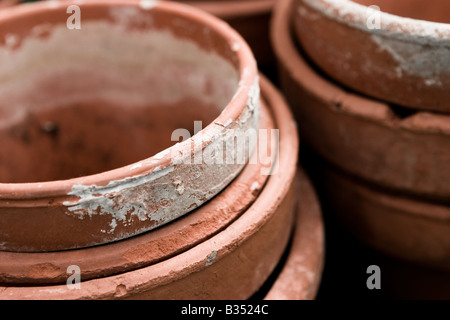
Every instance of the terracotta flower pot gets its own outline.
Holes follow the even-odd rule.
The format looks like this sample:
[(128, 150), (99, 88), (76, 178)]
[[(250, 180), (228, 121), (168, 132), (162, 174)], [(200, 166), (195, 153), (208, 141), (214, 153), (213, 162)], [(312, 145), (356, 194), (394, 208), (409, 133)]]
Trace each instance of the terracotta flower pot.
[(348, 172), (384, 187), (410, 194), (447, 201), (450, 194), (450, 168), (448, 164), (450, 160), (450, 116), (420, 112), (407, 116), (395, 114), (395, 109), (387, 104), (348, 92), (323, 76), (309, 64), (296, 46), (290, 32), (289, 18), (293, 1), (280, 1), (276, 9), (272, 29), (272, 41), (278, 58), (280, 70), (280, 84), (298, 119), (300, 135), (305, 142), (309, 144), (323, 157)]
[[(245, 212), (255, 200), (264, 186), (278, 155), (274, 147), (278, 143), (275, 136), (271, 136), (266, 146), (263, 145), (264, 141), (258, 141), (258, 148), (266, 148), (270, 159), (262, 159), (257, 152), (253, 153), (251, 158), (243, 170), (230, 185), (215, 197), (189, 214), (163, 227), (141, 235), (106, 245), (64, 251), (29, 253), (0, 251), (0, 283), (23, 284), (65, 284), (67, 280), (67, 267), (76, 264), (82, 271), (82, 281), (121, 273), (150, 265), (162, 261), (187, 250), (220, 232)], [(261, 109), (260, 130), (266, 130), (269, 134), (274, 128), (274, 124), (268, 109), (262, 100)]]
[(274, 64), (274, 57), (269, 38), (269, 27), (272, 10), (277, 0), (211, 0), (189, 1), (182, 0), (180, 1), (197, 7), (217, 16), (230, 24), (236, 30), (241, 34), (250, 46), (258, 62), (259, 68), (264, 68)]
[[(449, 7), (447, 1), (435, 1), (432, 5), (423, 1), (402, 0), (398, 1), (382, 0), (296, 0), (293, 9), (293, 18), (296, 34), (307, 54), (318, 66), (334, 79), (357, 91), (385, 101), (407, 107), (444, 112), (450, 112), (450, 58), (450, 27), (447, 12)], [(376, 4), (381, 11), (367, 6)]]
[(297, 211), (294, 234), (292, 238), (288, 256), (278, 277), (265, 297), (266, 300), (310, 300), (315, 298), (320, 284), (324, 262), (324, 227), (322, 217), (320, 204), (314, 189), (307, 175), (300, 168), (297, 179), (297, 193), (300, 197)]
[[(116, 241), (153, 229), (187, 213), (209, 200), (229, 184), (243, 168), (255, 146), (247, 143), (243, 152), (227, 152), (225, 146), (247, 131), (258, 128), (259, 110), (259, 92), (257, 68), (251, 51), (240, 35), (219, 19), (192, 7), (170, 2), (159, 2), (149, 7), (138, 1), (114, 1), (94, 0), (79, 5), (82, 12), (81, 29), (71, 29), (66, 11), (70, 2), (43, 2), (6, 9), (0, 13), (0, 36), (8, 39), (1, 47), (1, 106), (0, 138), (2, 142), (0, 180), (0, 249), (10, 251), (50, 251), (84, 247)], [(221, 151), (228, 157), (222, 163), (213, 157)], [(193, 125), (195, 120), (203, 122), (198, 129)]]
[(404, 260), (450, 271), (450, 206), (424, 201), (414, 198), (409, 198), (390, 193), (373, 187), (359, 180), (355, 180), (341, 171), (329, 166), (323, 166), (323, 179), (321, 184), (325, 190), (324, 197), (330, 205), (333, 211), (354, 235), (365, 243), (384, 253)]
[(297, 167), (298, 141), (295, 122), (281, 95), (263, 78), (261, 85), (263, 95), (271, 109), (276, 126), (279, 130), (279, 151), (278, 158), (280, 170), (270, 176), (259, 196), (247, 211), (225, 229), (217, 234), (182, 253), (153, 265), (117, 275), (80, 282), (80, 289), (72, 290), (65, 285), (16, 287), (10, 286), (0, 288), (0, 299), (111, 299), (115, 298), (132, 299), (247, 299), (258, 289), (273, 270), (287, 245), (291, 232), (293, 219), (297, 201), (294, 184)]

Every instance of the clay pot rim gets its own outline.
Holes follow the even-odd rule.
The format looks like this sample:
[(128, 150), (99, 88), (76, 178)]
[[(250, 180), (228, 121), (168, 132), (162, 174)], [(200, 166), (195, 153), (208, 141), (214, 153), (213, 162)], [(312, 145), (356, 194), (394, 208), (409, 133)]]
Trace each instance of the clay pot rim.
[[(264, 298), (264, 300), (308, 300), (316, 297), (320, 284), (324, 266), (325, 254), (325, 233), (321, 207), (316, 191), (311, 180), (302, 167), (300, 167), (296, 176), (297, 191), (300, 196), (300, 200), (297, 207), (293, 233), (291, 247), (286, 260), (276, 280)], [(309, 276), (312, 272), (313, 277)]]
[(450, 39), (450, 24), (406, 17), (381, 11), (380, 14), (381, 28), (372, 30), (367, 27), (367, 11), (369, 7), (365, 5), (357, 3), (351, 0), (302, 0), (303, 2), (321, 12), (330, 18), (344, 23), (350, 27), (355, 28), (368, 33), (381, 35), (393, 38), (399, 41), (421, 43), (426, 40), (426, 45), (435, 46), (442, 46), (444, 41)]
[[(98, 292), (102, 290), (96, 297), (102, 299), (113, 296), (117, 287), (126, 287), (128, 292), (147, 288), (166, 284), (170, 281), (175, 281), (185, 277), (192, 273), (194, 268), (200, 266), (204, 269), (235, 251), (242, 243), (256, 234), (276, 213), (280, 205), (292, 190), (296, 175), (299, 145), (299, 140), (296, 129), (296, 124), (292, 114), (285, 100), (277, 90), (262, 74), (260, 80), (263, 96), (269, 106), (276, 106), (273, 110), (275, 127), (280, 129), (280, 141), (285, 141), (279, 145), (279, 154), (278, 158), (280, 169), (278, 174), (271, 175), (256, 201), (249, 207), (247, 211), (225, 229), (209, 239), (186, 251), (176, 256), (153, 265), (121, 274), (89, 280), (82, 282), (80, 291), (67, 289), (66, 285), (56, 285), (32, 287), (0, 287), (0, 299), (27, 299), (27, 291), (31, 293), (31, 298), (44, 299), (82, 299), (94, 292), (93, 287)], [(184, 266), (186, 261), (190, 261), (189, 267)], [(244, 239), (240, 239), (236, 235), (242, 235)], [(286, 142), (284, 136), (290, 137)]]
[[(341, 170), (327, 164), (321, 164), (326, 183), (340, 185), (339, 189), (354, 196), (356, 194), (359, 199), (358, 207), (371, 205), (372, 209), (355, 212), (354, 207), (350, 209), (343, 209), (341, 204), (336, 205), (341, 209), (335, 212), (345, 224), (347, 229), (359, 240), (377, 250), (396, 258), (443, 270), (449, 271), (448, 260), (448, 254), (444, 256), (443, 250), (438, 256), (430, 255), (430, 243), (449, 244), (438, 237), (442, 235), (441, 228), (450, 229), (450, 207), (443, 205), (430, 203), (393, 194), (364, 184), (354, 180)], [(371, 220), (393, 221), (391, 217), (402, 219), (402, 226), (415, 231), (415, 237), (403, 237), (401, 232), (394, 233), (391, 229), (387, 240), (385, 235), (386, 225), (375, 223)], [(361, 216), (368, 222), (364, 227), (354, 225), (354, 216)], [(424, 229), (431, 231), (433, 227), (439, 228), (436, 232), (424, 233)], [(419, 243), (417, 239), (422, 239), (419, 237), (426, 238), (423, 243)], [(330, 195), (335, 190), (329, 190), (324, 193)], [(409, 253), (414, 245), (413, 254)], [(424, 227), (424, 223), (428, 223), (428, 227)], [(402, 249), (398, 249), (401, 242)]]
[[(425, 200), (417, 199), (399, 194), (392, 194), (386, 191), (366, 183), (360, 179), (352, 179), (349, 175), (334, 167), (333, 165), (327, 164), (326, 167), (335, 176), (349, 184), (353, 185), (353, 188), (358, 190), (358, 193), (364, 194), (365, 198), (372, 201), (376, 197), (376, 202), (383, 205), (397, 210), (397, 214), (406, 215), (412, 215), (429, 220), (435, 220), (446, 223), (450, 223), (450, 208), (444, 205)], [(406, 211), (405, 208), (409, 208)]]
[(230, 19), (245, 16), (249, 16), (253, 15), (264, 14), (272, 11), (273, 7), (275, 6), (276, 0), (253, 0), (249, 1), (235, 0), (229, 0), (217, 1), (213, 3), (206, 1), (198, 1), (185, 1), (186, 4), (193, 5), (222, 18), (226, 19)]
[[(202, 150), (213, 141), (215, 137), (224, 133), (226, 129), (224, 124), (231, 120), (235, 122), (248, 106), (248, 102), (255, 90), (259, 90), (258, 83), (258, 73), (256, 61), (250, 48), (241, 35), (220, 19), (204, 11), (185, 4), (166, 1), (158, 1), (150, 8), (142, 7), (142, 1), (136, 0), (94, 0), (77, 4), (84, 8), (94, 8), (100, 6), (114, 6), (133, 7), (143, 10), (159, 11), (168, 12), (187, 19), (196, 21), (209, 27), (223, 37), (236, 56), (238, 65), (239, 83), (235, 94), (229, 102), (223, 109), (220, 115), (204, 128), (199, 133), (184, 141), (166, 149), (157, 154), (143, 160), (114, 169), (86, 176), (63, 180), (23, 183), (0, 183), (0, 193), (3, 199), (33, 199), (37, 199), (50, 196), (65, 196), (71, 191), (73, 186), (80, 185), (94, 185), (98, 186), (105, 185), (112, 181), (119, 181), (127, 178), (147, 175), (158, 172), (174, 165), (170, 154), (191, 150), (187, 157)], [(6, 8), (0, 11), (0, 25), (16, 18), (45, 14), (54, 10), (66, 10), (67, 6), (74, 3), (68, 0), (60, 0), (60, 1), (28, 3), (22, 5)], [(213, 137), (206, 142), (202, 136)]]
[(274, 9), (274, 13), (271, 25), (271, 41), (273, 45), (274, 51), (280, 63), (290, 72), (290, 76), (299, 84), (304, 87), (310, 92), (323, 100), (325, 105), (334, 112), (338, 112), (367, 120), (395, 131), (410, 131), (419, 134), (435, 134), (441, 136), (450, 136), (450, 115), (418, 111), (414, 114), (403, 119), (395, 114), (387, 103), (365, 97), (356, 93), (350, 93), (336, 83), (321, 76), (303, 57), (301, 53), (297, 50), (294, 38), (291, 32), (292, 23), (292, 19), (288, 19), (291, 11), (289, 10), (293, 4), (293, 0), (287, 0), (278, 2)]

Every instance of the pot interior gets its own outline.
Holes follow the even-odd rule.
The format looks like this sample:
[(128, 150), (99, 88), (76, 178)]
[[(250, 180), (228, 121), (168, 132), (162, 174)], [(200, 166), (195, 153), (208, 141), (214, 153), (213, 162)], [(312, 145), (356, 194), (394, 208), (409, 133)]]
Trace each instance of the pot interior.
[(450, 10), (450, 1), (446, 0), (435, 0), (431, 1), (423, 0), (351, 0), (354, 2), (367, 6), (376, 5), (380, 7), (381, 11), (404, 17), (443, 23), (450, 23), (450, 17), (448, 13)]
[(202, 121), (203, 129), (216, 118), (233, 97), (238, 87), (239, 75), (236, 53), (226, 39), (218, 32), (199, 21), (157, 8), (147, 10), (131, 6), (89, 5), (81, 8), (81, 29), (68, 29), (66, 8), (34, 11), (28, 15), (14, 14), (0, 22), (0, 38), (5, 39), (0, 48), (0, 150), (0, 183), (10, 183), (48, 181), (72, 178), (101, 172), (137, 162), (153, 155), (178, 142), (171, 139), (174, 129), (188, 129), (193, 135), (194, 121)]

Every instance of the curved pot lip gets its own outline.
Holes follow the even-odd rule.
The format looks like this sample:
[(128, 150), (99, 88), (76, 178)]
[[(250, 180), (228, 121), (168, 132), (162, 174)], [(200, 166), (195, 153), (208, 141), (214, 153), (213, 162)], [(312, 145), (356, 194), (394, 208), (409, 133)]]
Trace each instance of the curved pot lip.
[[(389, 105), (383, 102), (371, 99), (356, 93), (349, 93), (333, 82), (323, 77), (310, 66), (297, 49), (291, 31), (292, 20), (287, 17), (290, 17), (293, 0), (278, 1), (274, 9), (274, 13), (271, 25), (271, 41), (273, 45), (274, 51), (283, 69), (286, 70), (295, 82), (306, 88), (307, 91), (321, 98), (327, 107), (337, 112), (364, 119), (396, 131), (410, 131), (419, 134), (436, 134), (442, 136), (450, 136), (450, 117), (449, 115), (419, 111), (403, 120), (394, 113)], [(332, 106), (339, 106), (339, 111)]]
[(303, 168), (299, 167), (296, 179), (297, 191), (301, 198), (297, 205), (296, 215), (291, 247), (286, 261), (278, 277), (264, 298), (264, 300), (307, 300), (315, 298), (320, 285), (324, 265), (325, 245), (324, 223), (323, 222), (321, 206), (315, 189), (309, 177)]
[(330, 18), (346, 24), (351, 27), (368, 33), (380, 35), (393, 38), (400, 41), (420, 43), (420, 44), (443, 46), (443, 41), (450, 40), (450, 24), (410, 18), (380, 11), (380, 20), (381, 24), (379, 29), (371, 29), (367, 27), (368, 11), (369, 7), (365, 5), (357, 3), (351, 0), (300, 0)]
[[(224, 108), (219, 116), (197, 134), (181, 143), (177, 143), (155, 155), (137, 162), (118, 168), (86, 176), (63, 180), (23, 183), (0, 183), (0, 190), (1, 198), (16, 199), (36, 199), (48, 196), (66, 196), (71, 191), (73, 186), (80, 185), (94, 185), (98, 186), (105, 185), (112, 181), (118, 181), (132, 177), (143, 176), (158, 172), (175, 165), (175, 161), (171, 154), (187, 154), (188, 158), (193, 154), (202, 150), (213, 141), (215, 137), (226, 131), (223, 124), (238, 120), (240, 116), (248, 106), (248, 102), (258, 87), (258, 72), (256, 62), (251, 49), (241, 35), (220, 19), (206, 12), (188, 5), (166, 1), (147, 1), (152, 5), (147, 7), (144, 0), (93, 0), (92, 1), (79, 3), (84, 8), (106, 7), (113, 6), (134, 7), (143, 10), (159, 10), (200, 22), (214, 30), (226, 40), (230, 48), (235, 52), (238, 62), (239, 84), (234, 96)], [(0, 11), (0, 24), (19, 17), (24, 17), (39, 14), (45, 14), (54, 10), (61, 10), (65, 12), (68, 5), (75, 4), (69, 0), (29, 3), (5, 9)], [(176, 161), (183, 161), (183, 159), (177, 159)]]
[(194, 1), (185, 1), (186, 4), (192, 5), (222, 18), (233, 19), (231, 18), (250, 16), (261, 14), (265, 14), (271, 12), (274, 6), (275, 6), (276, 0), (264, 0), (238, 1), (234, 0), (212, 1)]
[(106, 298), (114, 296), (117, 287), (126, 288), (127, 293), (137, 290), (144, 290), (159, 284), (163, 285), (187, 276), (199, 268), (204, 269), (215, 263), (237, 249), (243, 242), (252, 237), (274, 216), (285, 198), (291, 193), (297, 170), (297, 165), (299, 142), (295, 121), (283, 97), (264, 76), (261, 76), (261, 87), (268, 105), (275, 106), (273, 111), (275, 127), (280, 129), (280, 140), (285, 142), (280, 144), (278, 160), (281, 170), (276, 174), (269, 176), (268, 180), (260, 195), (247, 211), (224, 230), (211, 238), (180, 254), (157, 264), (117, 275), (89, 280), (82, 282), (80, 290), (70, 290), (64, 285), (43, 286), (35, 287), (0, 287), (0, 298), (19, 299), (35, 298), (40, 299), (82, 299), (97, 294), (96, 298)]

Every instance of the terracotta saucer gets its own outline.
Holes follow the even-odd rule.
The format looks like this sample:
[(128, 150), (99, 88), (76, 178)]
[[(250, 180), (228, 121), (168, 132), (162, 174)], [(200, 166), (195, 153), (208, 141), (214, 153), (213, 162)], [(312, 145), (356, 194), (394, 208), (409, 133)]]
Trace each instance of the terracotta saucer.
[(388, 105), (362, 96), (347, 92), (341, 87), (328, 79), (310, 65), (296, 46), (290, 31), (289, 16), (292, 10), (293, 1), (280, 1), (275, 9), (274, 18), (271, 32), (273, 45), (279, 60), (280, 84), (298, 120), (300, 135), (305, 142), (309, 144), (323, 157), (337, 166), (354, 175), (381, 186), (408, 194), (446, 201), (450, 198), (450, 147), (450, 116), (420, 112), (409, 115), (397, 114), (395, 109)]
[(324, 198), (329, 203), (332, 210), (355, 236), (363, 242), (386, 254), (411, 262), (450, 271), (450, 207), (413, 198), (409, 198), (389, 193), (383, 190), (374, 188), (361, 181), (353, 179), (341, 171), (324, 164), (321, 184), (324, 190)]
[[(83, 15), (82, 26), (78, 31), (66, 11), (71, 1), (53, 1), (28, 4), (5, 9), (0, 12), (0, 54), (1, 101), (0, 138), (2, 145), (0, 156), (0, 248), (6, 251), (37, 252), (81, 248), (120, 240), (154, 229), (195, 209), (223, 190), (241, 171), (254, 149), (251, 143), (243, 144), (243, 152), (228, 152), (225, 147), (247, 131), (257, 129), (259, 116), (259, 89), (256, 62), (249, 47), (239, 34), (218, 18), (190, 6), (165, 1), (149, 4), (136, 0), (95, 0), (79, 3)], [(221, 151), (227, 159), (219, 162), (215, 157)]]
[[(253, 153), (251, 158), (245, 168), (231, 184), (215, 197), (189, 214), (162, 227), (131, 238), (100, 246), (56, 252), (25, 253), (0, 251), (0, 284), (65, 284), (68, 277), (67, 268), (72, 265), (77, 265), (82, 271), (81, 281), (117, 274), (151, 265), (179, 254), (210, 238), (224, 229), (246, 211), (255, 200), (264, 186), (277, 157), (277, 143), (275, 136), (270, 136), (273, 141), (261, 141), (257, 148), (266, 148), (270, 159), (263, 159), (258, 152)], [(260, 129), (270, 132), (275, 128), (269, 109), (262, 100), (261, 109)]]
[(322, 273), (324, 262), (325, 249), (324, 228), (321, 209), (315, 190), (308, 177), (301, 168), (297, 176), (297, 194), (299, 198), (294, 232), (287, 259), (278, 277), (265, 297), (266, 300), (308, 300), (315, 299), (321, 280)]
[(401, 0), (397, 1), (385, 0), (296, 0), (292, 12), (296, 34), (308, 56), (324, 71), (339, 82), (357, 91), (379, 99), (406, 107), (450, 113), (450, 58), (450, 20), (447, 13), (450, 8), (448, 1), (435, 1), (431, 4), (420, 0)]
[(274, 172), (256, 200), (248, 210), (224, 230), (209, 239), (178, 255), (147, 267), (117, 275), (81, 282), (80, 289), (71, 289), (65, 285), (17, 287), (8, 286), (0, 288), (0, 299), (112, 299), (116, 298), (129, 299), (247, 299), (258, 289), (273, 270), (285, 249), (291, 234), (297, 196), (294, 187), (295, 176), (297, 169), (298, 139), (295, 122), (282, 96), (270, 83), (263, 79), (261, 86), (269, 105), (274, 106), (272, 110), (280, 138), (278, 163), (281, 170)]

